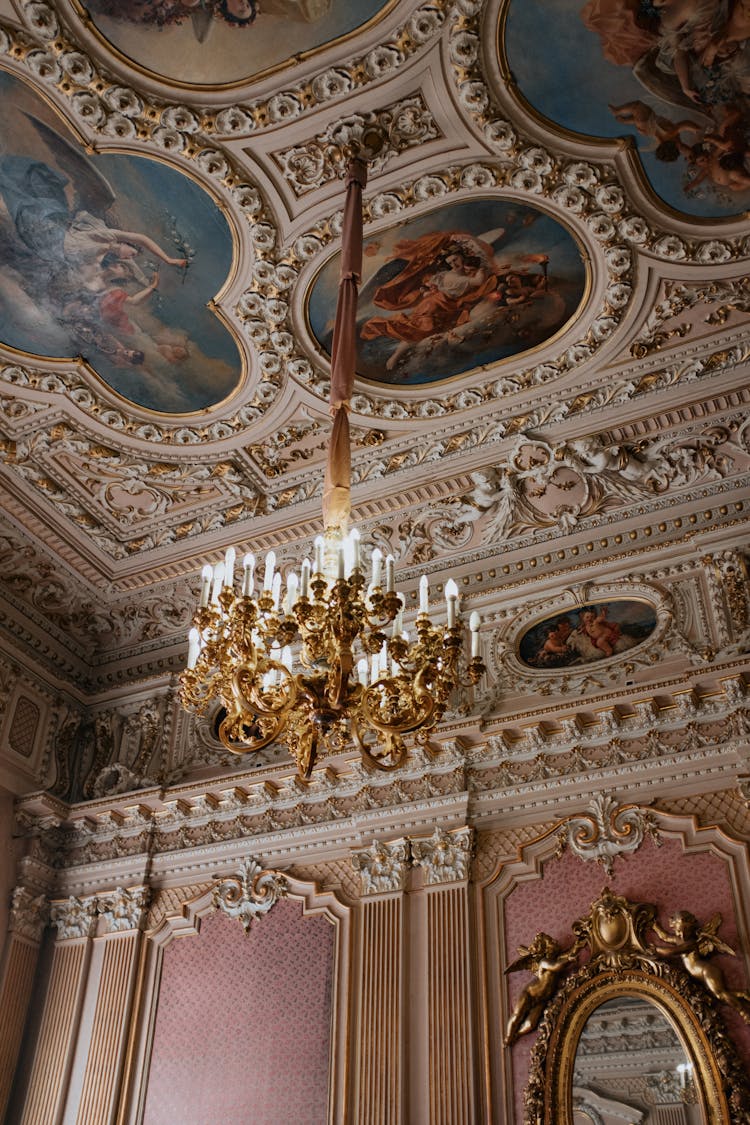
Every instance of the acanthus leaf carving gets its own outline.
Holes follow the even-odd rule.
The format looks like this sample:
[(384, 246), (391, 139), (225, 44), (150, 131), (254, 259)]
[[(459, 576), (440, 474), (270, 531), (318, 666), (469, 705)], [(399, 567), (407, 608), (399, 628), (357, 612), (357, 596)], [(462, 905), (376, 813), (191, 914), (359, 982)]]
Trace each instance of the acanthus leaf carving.
[(279, 899), (286, 896), (288, 892), (288, 881), (282, 873), (265, 869), (252, 857), (243, 860), (238, 875), (225, 877), (213, 888), (213, 904), (230, 917), (240, 920), (246, 932), (249, 932), (252, 922), (268, 913)]
[(395, 893), (404, 890), (408, 871), (409, 847), (406, 840), (400, 839), (391, 842), (374, 841), (371, 847), (352, 853), (352, 863), (355, 869), (360, 874), (363, 896), (381, 893)]
[(47, 896), (20, 884), (13, 889), (11, 900), (9, 923), (9, 931), (33, 943), (39, 942), (49, 917), (49, 908)]
[(50, 920), (57, 930), (57, 940), (79, 939), (92, 936), (95, 932), (98, 918), (98, 899), (94, 896), (81, 899), (70, 895), (66, 900), (56, 900), (51, 903), (50, 910)]
[(650, 810), (632, 806), (619, 806), (613, 795), (599, 794), (592, 799), (585, 814), (568, 817), (558, 833), (558, 856), (567, 846), (581, 861), (597, 861), (603, 866), (608, 876), (612, 875), (615, 857), (636, 851), (648, 835), (659, 846), (660, 840), (657, 821)]
[(149, 887), (140, 887), (126, 888), (118, 887), (113, 892), (97, 896), (97, 910), (102, 919), (105, 933), (110, 933), (140, 929), (146, 920), (150, 894)]
[(473, 829), (469, 827), (447, 830), (438, 826), (429, 838), (410, 838), (411, 853), (414, 864), (424, 870), (426, 884), (431, 886), (462, 881), (468, 878), (473, 851), (474, 837)]

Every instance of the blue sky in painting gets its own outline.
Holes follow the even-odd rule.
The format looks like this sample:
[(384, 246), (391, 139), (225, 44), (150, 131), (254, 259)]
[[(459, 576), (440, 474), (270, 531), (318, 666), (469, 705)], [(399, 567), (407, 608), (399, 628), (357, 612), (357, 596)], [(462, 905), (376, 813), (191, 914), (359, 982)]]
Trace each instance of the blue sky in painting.
[(507, 61), (519, 91), (532, 106), (550, 120), (572, 131), (588, 136), (608, 138), (632, 135), (637, 141), (645, 171), (656, 193), (668, 204), (691, 215), (719, 217), (740, 214), (749, 202), (744, 192), (737, 200), (725, 199), (709, 189), (701, 188), (689, 196), (684, 191), (685, 168), (682, 160), (670, 164), (658, 161), (648, 149), (655, 142), (615, 119), (608, 107), (639, 99), (673, 120), (684, 118), (687, 113), (649, 94), (633, 75), (629, 67), (616, 65), (604, 59), (599, 37), (585, 26), (580, 16), (583, 0), (511, 0), (506, 20), (505, 41)]

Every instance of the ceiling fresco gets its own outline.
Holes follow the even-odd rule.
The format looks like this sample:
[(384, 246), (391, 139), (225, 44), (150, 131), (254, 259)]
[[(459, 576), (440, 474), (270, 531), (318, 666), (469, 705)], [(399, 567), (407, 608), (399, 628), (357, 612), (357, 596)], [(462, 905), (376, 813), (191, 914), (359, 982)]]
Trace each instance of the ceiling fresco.
[[(516, 356), (549, 340), (572, 318), (586, 291), (586, 270), (578, 243), (562, 225), (541, 210), (503, 198), (471, 198), (383, 230), (365, 241), (362, 285), (359, 301), (357, 372), (369, 380), (397, 385), (428, 384)], [(316, 338), (329, 354), (340, 257), (334, 256), (323, 268), (311, 288), (308, 305), (309, 322)]]
[(227, 222), (205, 191), (187, 177), (164, 163), (128, 155), (89, 156), (55, 114), (24, 84), (0, 70), (0, 96), (5, 107), (0, 128), (0, 341), (22, 352), (52, 357), (81, 356), (118, 395), (156, 411), (185, 413), (203, 409), (227, 397), (239, 383), (242, 369), (236, 343), (208, 303), (224, 284), (232, 266), (233, 243)]
[[(381, 133), (368, 168), (357, 378), (351, 403), (353, 508), (366, 559), (376, 546), (395, 557), (411, 621), (423, 571), (437, 606), (449, 572), (458, 581), (466, 613), (479, 609), (488, 677), (445, 728), (479, 746), (493, 739), (499, 762), (521, 747), (520, 772), (562, 750), (539, 717), (553, 712), (576, 733), (631, 719), (616, 709), (625, 674), (638, 699), (680, 697), (738, 675), (750, 642), (746, 572), (750, 548), (750, 310), (743, 133), (742, 27), (714, 22), (719, 3), (635, 5), (634, 0), (489, 0), (258, 2), (244, 24), (231, 24), (217, 3), (0, 0), (0, 713), (22, 667), (59, 719), (58, 790), (64, 793), (65, 699), (91, 762), (115, 761), (136, 776), (142, 708), (152, 695), (165, 725), (162, 780), (229, 766), (207, 734), (179, 712), (174, 694), (201, 569), (227, 549), (274, 551), (285, 575), (318, 535), (328, 419), (331, 320), (336, 299), (346, 147)], [(45, 784), (43, 765), (21, 764), (26, 786)], [(686, 104), (676, 94), (677, 69), (695, 84)]]
[(652, 189), (671, 207), (694, 216), (729, 216), (741, 214), (750, 204), (750, 152), (746, 138), (750, 121), (750, 19), (743, 4), (736, 4), (728, 21), (726, 6), (713, 0), (587, 0), (510, 0), (505, 13), (503, 44), (508, 67), (521, 94), (536, 111), (563, 128), (590, 137), (631, 138)]
[(139, 66), (167, 79), (185, 84), (223, 85), (244, 80), (288, 64), (356, 31), (393, 5), (375, 0), (187, 0), (89, 0), (84, 4), (72, 1), (114, 48)]

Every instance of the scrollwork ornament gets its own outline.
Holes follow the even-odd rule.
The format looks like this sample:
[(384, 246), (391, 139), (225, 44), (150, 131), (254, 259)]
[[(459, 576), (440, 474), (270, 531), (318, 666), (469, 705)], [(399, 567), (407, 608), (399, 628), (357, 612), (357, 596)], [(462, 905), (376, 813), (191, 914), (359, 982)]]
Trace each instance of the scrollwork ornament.
[(468, 878), (473, 849), (474, 833), (472, 828), (466, 827), (450, 830), (437, 827), (430, 838), (412, 838), (410, 842), (412, 858), (415, 865), (423, 868), (427, 885), (435, 885), (458, 882)]
[(113, 892), (98, 896), (97, 909), (102, 918), (104, 933), (109, 933), (140, 929), (146, 919), (150, 893), (149, 888), (143, 887), (116, 888)]
[(582, 861), (597, 861), (605, 870), (608, 876), (612, 876), (614, 857), (636, 851), (648, 835), (659, 847), (660, 841), (658, 827), (655, 817), (650, 810), (632, 806), (620, 806), (612, 795), (600, 794), (593, 798), (584, 814), (569, 817), (558, 833), (558, 855), (567, 847)]
[(29, 888), (21, 885), (14, 888), (12, 893), (9, 924), (9, 930), (16, 935), (30, 942), (37, 943), (41, 940), (42, 933), (47, 923), (49, 914), (47, 897), (43, 894), (37, 894)]
[(396, 893), (405, 889), (409, 852), (406, 840), (400, 839), (388, 843), (376, 841), (368, 848), (352, 854), (352, 864), (361, 877), (363, 896), (381, 893)]
[(288, 892), (288, 883), (284, 875), (279, 872), (265, 869), (253, 858), (247, 858), (242, 864), (238, 875), (225, 877), (213, 888), (213, 904), (230, 917), (240, 919), (246, 932), (249, 932), (252, 922), (268, 913), (279, 899), (286, 896)]
[(52, 902), (50, 909), (50, 922), (57, 928), (57, 941), (86, 938), (92, 936), (95, 931), (98, 917), (98, 899), (94, 896), (82, 899), (71, 896), (65, 900)]

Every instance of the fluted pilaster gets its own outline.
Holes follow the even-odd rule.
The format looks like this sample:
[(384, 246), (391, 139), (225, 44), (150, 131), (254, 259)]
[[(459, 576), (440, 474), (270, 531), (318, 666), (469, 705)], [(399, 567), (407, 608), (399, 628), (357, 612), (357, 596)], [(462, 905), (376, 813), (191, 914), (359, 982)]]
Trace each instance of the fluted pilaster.
[(55, 1125), (62, 1120), (75, 1047), (89, 961), (90, 939), (96, 924), (96, 898), (82, 900), (71, 898), (63, 902), (53, 902), (50, 911), (51, 922), (57, 927), (58, 934), (53, 954), (40, 1028), (21, 1117), (21, 1125)]
[(472, 847), (472, 830), (464, 828), (450, 832), (439, 829), (428, 839), (411, 841), (412, 855), (415, 864), (424, 868), (427, 904), (426, 948), (427, 986), (429, 1117), (430, 1125), (470, 1125), (475, 1119), (474, 1078), (472, 1064), (472, 995), (468, 889), (468, 878)]
[(408, 845), (403, 839), (387, 844), (375, 844), (369, 849), (354, 854), (353, 862), (362, 879), (363, 898), (361, 903), (360, 956), (361, 973), (358, 1036), (356, 1101), (356, 1119), (360, 1125), (399, 1125), (404, 1119), (405, 1089), (404, 1058), (404, 891), (408, 858)]
[(4, 1119), (19, 1055), (33, 987), (41, 939), (47, 916), (47, 902), (44, 895), (36, 895), (26, 887), (17, 887), (13, 893), (9, 928), (0, 975), (0, 1012), (2, 1016), (2, 1033), (0, 1037), (0, 1120)]

